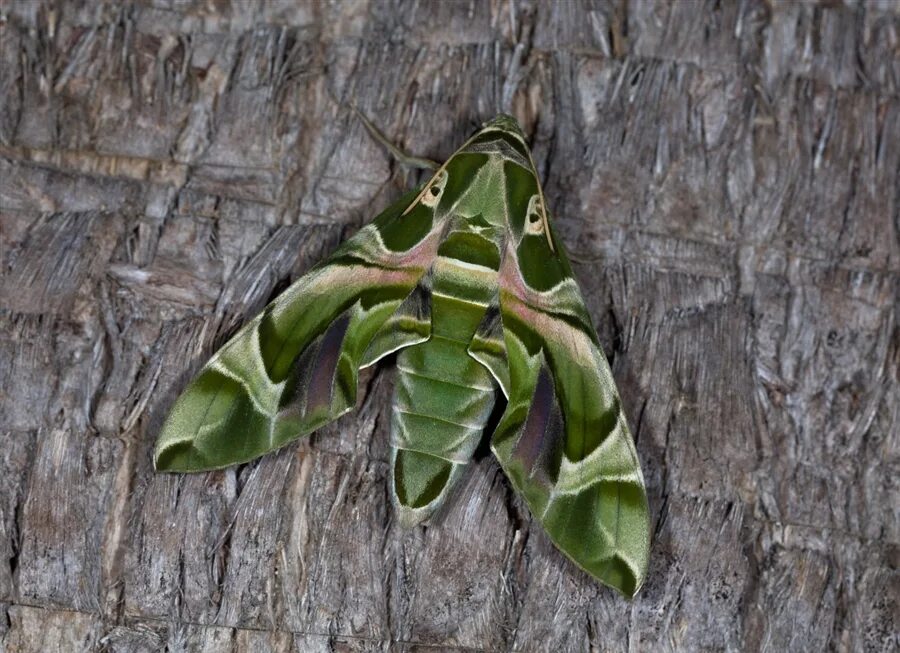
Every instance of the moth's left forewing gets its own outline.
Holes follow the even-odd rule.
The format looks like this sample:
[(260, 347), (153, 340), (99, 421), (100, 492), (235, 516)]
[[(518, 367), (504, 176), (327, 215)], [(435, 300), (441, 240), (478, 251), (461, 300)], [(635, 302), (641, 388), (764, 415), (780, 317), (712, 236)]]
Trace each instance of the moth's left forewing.
[[(508, 162), (506, 179), (510, 237), (499, 275), (499, 309), (506, 365), (491, 368), (508, 397), (508, 405), (492, 439), (492, 448), (509, 477), (555, 544), (584, 570), (628, 596), (633, 596), (644, 580), (649, 554), (649, 514), (640, 466), (612, 376), (562, 247), (542, 215), (536, 180), (531, 172)], [(499, 340), (488, 338), (489, 328), (478, 332), (496, 348)]]
[(158, 471), (200, 471), (252, 460), (324, 425), (352, 408), (356, 400), (358, 370), (397, 349), (428, 339), (431, 327), (426, 274), (439, 244), (439, 231), (433, 221), (433, 207), (412, 203), (417, 190), (400, 199), (352, 237), (331, 256), (285, 290), (213, 356), (175, 402), (158, 438), (154, 459)]

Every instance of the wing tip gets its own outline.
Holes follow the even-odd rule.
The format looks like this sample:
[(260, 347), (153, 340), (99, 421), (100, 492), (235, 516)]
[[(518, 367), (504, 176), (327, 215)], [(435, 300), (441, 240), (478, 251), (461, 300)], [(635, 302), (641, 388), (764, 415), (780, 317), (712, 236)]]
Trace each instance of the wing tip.
[(157, 445), (154, 449), (153, 456), (153, 462), (154, 470), (158, 473), (178, 473), (196, 471), (196, 467), (189, 463), (193, 447), (189, 441), (165, 443), (165, 436), (163, 432)]
[(428, 519), (433, 511), (420, 508), (412, 508), (396, 502), (394, 507), (400, 526), (404, 529), (410, 529), (420, 524)]
[(557, 545), (558, 550), (579, 569), (601, 584), (614, 590), (627, 600), (633, 600), (645, 583), (647, 574), (646, 568), (636, 569), (623, 557), (616, 552), (602, 562), (599, 568), (592, 569), (574, 558), (568, 551)]

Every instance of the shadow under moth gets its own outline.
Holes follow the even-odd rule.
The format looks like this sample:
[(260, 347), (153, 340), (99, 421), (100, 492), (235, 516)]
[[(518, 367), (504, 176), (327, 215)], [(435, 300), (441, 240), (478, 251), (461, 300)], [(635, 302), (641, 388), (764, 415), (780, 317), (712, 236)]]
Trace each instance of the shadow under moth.
[(221, 468), (254, 459), (334, 420), (356, 405), (358, 371), (396, 351), (397, 375), (391, 413), (391, 496), (401, 523), (409, 527), (426, 519), (439, 507), (477, 449), (500, 392), (507, 404), (490, 438), (490, 446), (512, 485), (557, 547), (584, 571), (631, 598), (645, 579), (649, 550), (649, 514), (641, 468), (611, 373), (561, 243), (554, 233), (530, 150), (515, 119), (502, 115), (485, 124), (419, 188), (407, 193), (281, 294), (213, 356), (175, 402), (154, 449), (157, 471), (191, 472)]

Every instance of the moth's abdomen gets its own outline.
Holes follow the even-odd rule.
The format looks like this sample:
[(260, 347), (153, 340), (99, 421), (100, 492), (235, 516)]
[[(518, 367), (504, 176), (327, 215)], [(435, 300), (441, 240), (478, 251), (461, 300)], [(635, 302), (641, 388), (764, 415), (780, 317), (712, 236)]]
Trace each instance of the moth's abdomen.
[(398, 374), (395, 387), (392, 420), (393, 476), (400, 517), (403, 524), (410, 525), (427, 518), (439, 504), (478, 446), (495, 401), (495, 384), (489, 372), (469, 355), (467, 349), (487, 306), (463, 288), (452, 288), (452, 276), (436, 275), (432, 298), (432, 336), (428, 341), (402, 350), (397, 360)]

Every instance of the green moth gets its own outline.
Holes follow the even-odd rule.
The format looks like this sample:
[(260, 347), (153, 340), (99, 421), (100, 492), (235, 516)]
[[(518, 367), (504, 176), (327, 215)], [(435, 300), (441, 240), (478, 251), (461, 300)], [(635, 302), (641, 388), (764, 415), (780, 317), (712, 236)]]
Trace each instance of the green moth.
[(422, 187), (408, 193), (277, 298), (216, 353), (177, 400), (163, 428), (154, 453), (158, 471), (189, 472), (220, 468), (254, 459), (320, 427), (350, 410), (356, 404), (358, 371), (396, 351), (398, 373), (392, 407), (392, 498), (401, 523), (408, 526), (425, 520), (441, 505), (475, 451), (501, 392), (507, 403), (489, 443), (510, 481), (557, 547), (586, 572), (631, 598), (644, 581), (649, 555), (649, 516), (642, 472), (611, 374), (560, 241), (553, 231), (529, 148), (515, 119), (502, 115), (482, 126)]

